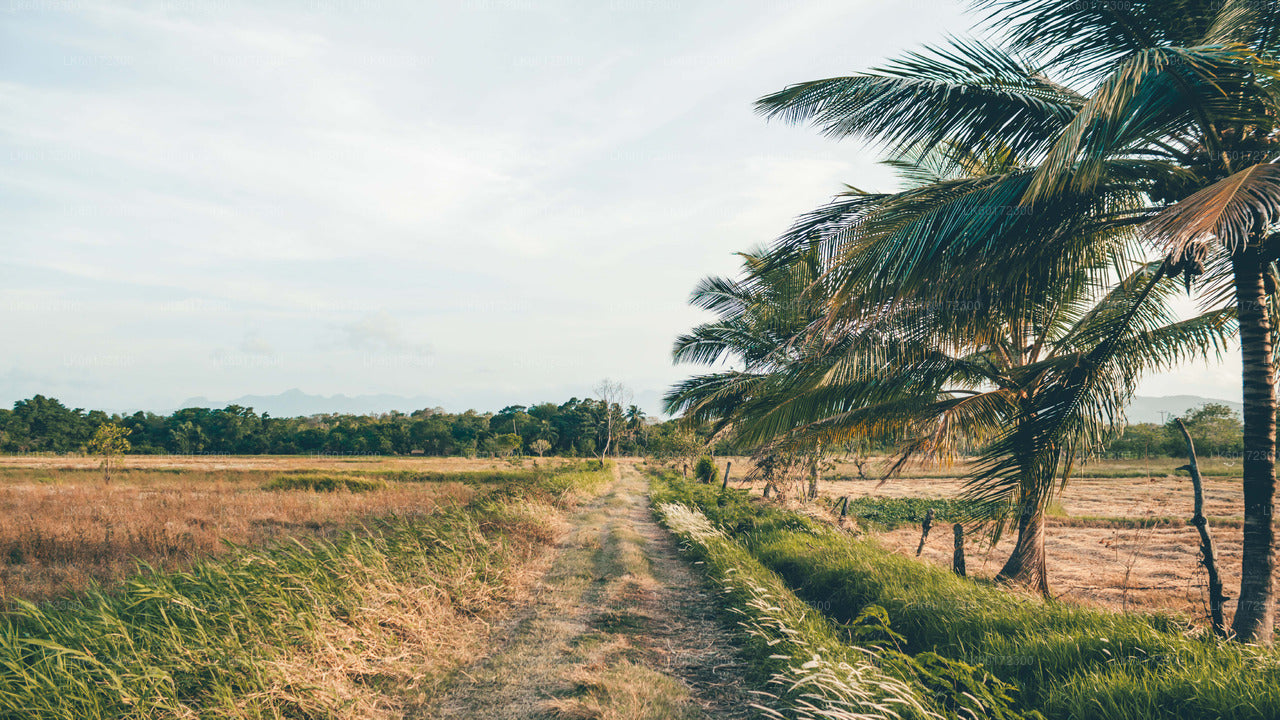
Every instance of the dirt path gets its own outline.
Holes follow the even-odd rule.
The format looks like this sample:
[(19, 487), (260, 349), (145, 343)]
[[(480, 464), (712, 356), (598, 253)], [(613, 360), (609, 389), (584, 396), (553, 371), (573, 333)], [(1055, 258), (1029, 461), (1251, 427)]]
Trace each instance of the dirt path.
[(492, 654), (459, 673), (455, 687), (421, 718), (613, 718), (635, 720), (646, 718), (701, 718), (724, 719), (751, 717), (749, 696), (738, 680), (741, 671), (699, 580), (678, 556), (670, 535), (653, 521), (648, 505), (646, 480), (632, 465), (620, 465), (614, 484), (570, 518), (572, 528), (526, 607), (494, 635)]

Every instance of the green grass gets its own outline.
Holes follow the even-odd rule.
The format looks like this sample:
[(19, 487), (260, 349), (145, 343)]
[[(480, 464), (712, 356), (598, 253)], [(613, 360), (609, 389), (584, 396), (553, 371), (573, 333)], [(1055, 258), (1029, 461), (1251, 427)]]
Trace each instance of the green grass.
[[(892, 630), (889, 616), (874, 607), (848, 623), (837, 623), (801, 600), (780, 576), (763, 566), (743, 545), (709, 523), (704, 514), (676, 501), (687, 498), (661, 478), (654, 478), (651, 492), (656, 514), (684, 543), (684, 549), (719, 589), (720, 604), (736, 627), (753, 682), (774, 712), (797, 718), (953, 717), (1011, 719), (1023, 716), (1012, 709), (1011, 687), (972, 664), (945, 658), (931, 652), (909, 654), (900, 651), (900, 637)], [(764, 517), (756, 530), (781, 516)], [(702, 485), (701, 495), (711, 494)]]
[(275, 477), (262, 485), (263, 490), (281, 491), (308, 490), (318, 492), (333, 492), (341, 490), (352, 492), (369, 492), (387, 488), (387, 481), (354, 476), (323, 474), (286, 474)]
[(227, 557), (197, 563), (185, 572), (144, 572), (113, 593), (94, 590), (79, 598), (37, 605), (20, 601), (0, 619), (0, 718), (7, 720), (57, 718), (318, 718), (339, 716), (350, 703), (323, 683), (310, 682), (286, 671), (285, 659), (333, 649), (316, 637), (321, 628), (336, 625), (395, 636), (380, 623), (368, 624), (368, 607), (403, 604), (406, 613), (424, 598), (443, 596), (461, 613), (483, 612), (486, 599), (500, 593), (524, 547), (546, 534), (547, 515), (573, 493), (597, 487), (608, 479), (608, 471), (573, 471), (512, 479), (501, 491), (482, 495), (466, 507), (444, 507), (425, 518), (381, 520), (333, 541), (298, 542), (260, 549), (241, 548)]
[(1273, 652), (1193, 634), (1177, 618), (1112, 612), (1057, 602), (1047, 602), (953, 575), (949, 572), (884, 550), (872, 541), (854, 538), (773, 506), (757, 504), (740, 490), (723, 493), (667, 476), (663, 502), (680, 502), (701, 508), (712, 522), (736, 539), (764, 567), (776, 573), (796, 595), (837, 624), (853, 622), (869, 607), (884, 607), (907, 653), (935, 652), (944, 657), (982, 665), (993, 674), (1019, 688), (1022, 708), (1043, 711), (1047, 717), (1094, 718), (1280, 718), (1280, 656)]
[(940, 523), (964, 521), (970, 517), (974, 503), (962, 500), (923, 498), (900, 498), (860, 497), (849, 501), (847, 513), (860, 520), (885, 529), (892, 529), (904, 524), (917, 524), (923, 521), (931, 509), (935, 512), (934, 521)]

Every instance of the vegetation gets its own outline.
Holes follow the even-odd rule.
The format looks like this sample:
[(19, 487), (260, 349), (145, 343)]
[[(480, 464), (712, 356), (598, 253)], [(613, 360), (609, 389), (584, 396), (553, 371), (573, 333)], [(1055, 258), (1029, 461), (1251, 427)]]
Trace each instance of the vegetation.
[[(1225, 457), (1240, 457), (1243, 452), (1243, 438), (1242, 425), (1239, 415), (1227, 405), (1207, 403), (1190, 411), (1182, 418), (1193, 439), (1198, 455), (1204, 458)], [(1186, 446), (1175, 424), (1174, 418), (1162, 425), (1144, 423), (1127, 426), (1121, 436), (1107, 446), (1106, 455), (1115, 458), (1144, 458), (1156, 456), (1186, 457)]]
[(715, 530), (724, 533), (832, 623), (854, 623), (874, 606), (884, 609), (904, 653), (929, 653), (975, 665), (1017, 688), (1015, 709), (1043, 712), (1046, 717), (1099, 718), (1269, 718), (1280, 713), (1280, 667), (1271, 651), (1220, 641), (1207, 633), (1190, 634), (1176, 618), (1108, 612), (1011, 593), (883, 550), (873, 542), (852, 537), (804, 516), (750, 499), (744, 492), (692, 484), (668, 473), (655, 480), (655, 502), (683, 504), (703, 511)]
[(263, 490), (308, 490), (318, 492), (332, 492), (340, 490), (351, 492), (368, 492), (385, 488), (387, 484), (384, 480), (361, 477), (324, 474), (304, 474), (279, 475), (263, 485)]
[(719, 589), (722, 606), (737, 623), (756, 683), (772, 687), (778, 694), (764, 693), (771, 717), (818, 718), (886, 718), (984, 717), (1010, 719), (1021, 716), (1010, 708), (1012, 688), (979, 667), (928, 652), (912, 655), (898, 649), (899, 636), (890, 626), (890, 619), (881, 608), (869, 608), (850, 623), (839, 625), (815, 612), (798, 598), (776, 574), (766, 569), (737, 542), (710, 523), (702, 513), (676, 501), (661, 479), (654, 482), (653, 505), (665, 524), (684, 541), (688, 550)]
[[(773, 275), (801, 267), (813, 280), (794, 297), (813, 303), (819, 320), (784, 338), (755, 335), (719, 339), (738, 350), (746, 368), (676, 388), (670, 401), (701, 420), (718, 414), (733, 423), (765, 416), (761, 439), (801, 442), (838, 426), (875, 432), (917, 414), (922, 402), (946, 406), (935, 412), (937, 432), (914, 434), (928, 454), (948, 454), (951, 434), (980, 435), (993, 428), (969, 494), (1016, 518), (1019, 539), (1002, 575), (1045, 583), (1041, 544), (1044, 510), (1079, 458), (1093, 455), (1123, 422), (1122, 409), (1140, 373), (1194, 353), (1222, 351), (1224, 337), (1238, 323), (1243, 373), (1243, 572), (1233, 629), (1239, 639), (1270, 643), (1274, 625), (1275, 372), (1272, 354), (1280, 253), (1280, 102), (1277, 98), (1280, 4), (1270, 2), (1139, 3), (1119, 11), (1107, 3), (980, 0), (997, 43), (960, 39), (908, 55), (874, 71), (794, 85), (758, 101), (758, 110), (771, 117), (814, 124), (833, 137), (857, 137), (878, 144), (911, 182), (901, 193), (875, 194), (853, 189), (801, 219), (766, 253), (749, 285), (766, 306), (775, 298)], [(1174, 279), (1199, 295), (1205, 316), (1156, 328)], [(728, 316), (771, 317), (731, 299), (716, 310)], [(1110, 284), (1122, 292), (1119, 301), (1083, 309)], [(818, 274), (806, 269), (816, 255), (823, 266)]]
[(86, 448), (88, 453), (101, 457), (104, 482), (110, 482), (111, 464), (113, 457), (128, 452), (131, 446), (127, 438), (130, 432), (128, 428), (123, 428), (113, 423), (107, 423), (98, 427)]
[(706, 483), (714, 483), (718, 481), (719, 477), (719, 471), (713, 459), (710, 456), (704, 455), (698, 459), (694, 469), (694, 476), (699, 482)]
[[(166, 416), (141, 412), (126, 416), (110, 416), (103, 412), (68, 408), (55, 399), (39, 395), (15, 403), (13, 410), (0, 410), (0, 453), (65, 453), (85, 451), (99, 428), (110, 425), (124, 428), (133, 444), (129, 452), (144, 454), (287, 454), (473, 456), (480, 454), (503, 456), (512, 454), (581, 457), (597, 455), (608, 445), (610, 454), (671, 456), (684, 453), (683, 431), (672, 423), (650, 423), (639, 407), (613, 404), (608, 414), (602, 401), (574, 398), (562, 404), (511, 405), (496, 413), (448, 413), (438, 409), (380, 415), (320, 415), (303, 418), (275, 418), (238, 405), (222, 409), (184, 408)], [(701, 439), (707, 438), (706, 429), (698, 429)]]
[[(992, 520), (996, 537), (1012, 514), (1019, 538), (1000, 576), (1033, 584), (1048, 595), (1042, 515), (1071, 474), (1069, 458), (1099, 451), (1142, 370), (1163, 367), (1206, 346), (1224, 347), (1231, 328), (1229, 312), (1208, 313), (1189, 321), (1178, 321), (1166, 303), (1180, 287), (1160, 280), (1159, 264), (1144, 264), (1103, 294), (1093, 279), (1101, 268), (1071, 276), (1059, 292), (1016, 312), (994, 311), (984, 304), (956, 307), (906, 300), (850, 319), (825, 317), (835, 290), (829, 287), (813, 246), (781, 268), (747, 255), (744, 280), (707, 279), (695, 291), (694, 304), (714, 303), (724, 316), (677, 341), (675, 354), (714, 363), (727, 353), (741, 360), (747, 368), (693, 377), (668, 394), (668, 409), (723, 426), (732, 424), (741, 436), (791, 447), (845, 444), (867, 435), (900, 439), (896, 470), (917, 456), (949, 458), (963, 447), (982, 447), (983, 457), (968, 478), (980, 519)], [(1091, 398), (1063, 421), (1072, 427), (1053, 448), (1036, 452), (1030, 421), (1086, 360), (1092, 367)], [(823, 303), (798, 314), (802, 322), (779, 322), (816, 297)], [(817, 497), (817, 460), (811, 467), (810, 497)], [(975, 159), (970, 166), (991, 174), (1006, 168), (986, 166)], [(900, 200), (897, 195), (878, 201), (889, 205)]]
[(963, 522), (971, 519), (981, 511), (970, 501), (949, 499), (904, 498), (881, 498), (861, 497), (850, 500), (846, 508), (839, 508), (846, 511), (848, 515), (886, 529), (891, 529), (903, 524), (917, 524), (923, 521), (931, 510), (934, 514), (934, 520), (938, 522)]
[(582, 472), (571, 468), (528, 482), (511, 482), (464, 505), (438, 508), (426, 519), (389, 517), (333, 539), (240, 550), (228, 557), (197, 562), (185, 571), (145, 572), (114, 592), (92, 591), (71, 601), (41, 604), (21, 602), (0, 619), (0, 718), (291, 717), (368, 716), (367, 688), (391, 681), (430, 682), (457, 660), (437, 657), (440, 648), (455, 647), (469, 618), (510, 596), (516, 568), (534, 547), (555, 537), (548, 524), (574, 493), (598, 487), (608, 472)]

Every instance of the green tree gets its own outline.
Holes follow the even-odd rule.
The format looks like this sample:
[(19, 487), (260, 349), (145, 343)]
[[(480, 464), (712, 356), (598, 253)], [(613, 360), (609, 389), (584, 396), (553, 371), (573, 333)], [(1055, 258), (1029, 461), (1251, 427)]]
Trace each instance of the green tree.
[[(1237, 455), (1242, 451), (1243, 439), (1243, 428), (1239, 414), (1227, 405), (1215, 403), (1206, 403), (1188, 412), (1183, 420), (1198, 452), (1204, 455)], [(1176, 431), (1175, 420), (1170, 420), (1166, 427), (1171, 431)]]
[(91, 454), (99, 456), (104, 475), (104, 483), (110, 483), (111, 466), (112, 460), (115, 456), (126, 453), (130, 450), (131, 446), (127, 438), (131, 431), (114, 423), (105, 423), (98, 427), (87, 446), (87, 451)]

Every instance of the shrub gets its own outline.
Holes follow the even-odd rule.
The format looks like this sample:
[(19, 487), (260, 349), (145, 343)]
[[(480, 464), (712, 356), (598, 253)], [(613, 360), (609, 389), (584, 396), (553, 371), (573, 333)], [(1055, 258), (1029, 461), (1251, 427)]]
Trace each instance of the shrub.
[(703, 455), (697, 462), (694, 469), (694, 476), (700, 483), (709, 484), (716, 482), (719, 478), (719, 471), (713, 459), (709, 456)]

